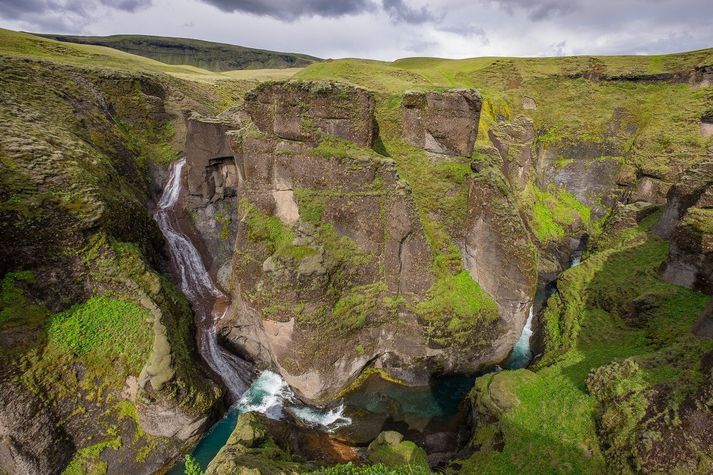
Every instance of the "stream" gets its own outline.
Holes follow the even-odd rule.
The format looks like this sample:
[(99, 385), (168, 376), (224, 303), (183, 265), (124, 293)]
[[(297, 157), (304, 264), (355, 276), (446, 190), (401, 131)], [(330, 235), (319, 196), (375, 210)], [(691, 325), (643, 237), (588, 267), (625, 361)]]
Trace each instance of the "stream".
[[(217, 342), (215, 324), (229, 308), (230, 300), (215, 284), (207, 270), (199, 252), (186, 233), (181, 230), (181, 220), (184, 216), (181, 201), (184, 168), (187, 163), (184, 158), (173, 163), (154, 217), (167, 241), (170, 255), (181, 289), (191, 304), (195, 316), (197, 341), (199, 354), (211, 370), (221, 379), (229, 394), (232, 404), (228, 411), (201, 439), (191, 454), (204, 469), (224, 445), (232, 432), (240, 413), (252, 411), (259, 412), (273, 419), (282, 419), (286, 412), (306, 425), (328, 432), (334, 432), (356, 443), (367, 443), (383, 430), (391, 429), (401, 431), (408, 438), (426, 444), (428, 434), (443, 433), (456, 433), (466, 418), (461, 403), (473, 385), (477, 375), (454, 375), (434, 378), (430, 386), (414, 388), (391, 383), (376, 376), (371, 377), (357, 390), (349, 394), (340, 405), (330, 408), (318, 408), (303, 404), (279, 374), (265, 370), (257, 374), (252, 364), (223, 350)], [(517, 369), (527, 367), (534, 357), (530, 346), (534, 314), (547, 296), (543, 288), (536, 296), (521, 335), (505, 364), (505, 369)], [(184, 461), (180, 460), (168, 473), (172, 475), (181, 475), (185, 473)]]

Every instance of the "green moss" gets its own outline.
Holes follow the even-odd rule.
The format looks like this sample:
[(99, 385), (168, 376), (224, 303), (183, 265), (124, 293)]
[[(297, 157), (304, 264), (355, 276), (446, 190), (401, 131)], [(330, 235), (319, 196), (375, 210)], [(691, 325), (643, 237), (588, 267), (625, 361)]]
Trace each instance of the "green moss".
[(225, 213), (218, 212), (215, 216), (216, 221), (219, 223), (220, 227), (219, 236), (221, 240), (228, 241), (230, 233), (230, 229), (232, 222), (231, 216)]
[(591, 209), (579, 201), (571, 194), (562, 188), (545, 191), (530, 183), (523, 194), (523, 201), (530, 205), (532, 217), (531, 224), (536, 237), (542, 242), (557, 240), (568, 234), (572, 233), (577, 229), (589, 229), (591, 222)]
[(320, 224), (322, 221), (322, 217), (325, 197), (321, 193), (303, 188), (295, 190), (295, 195), (298, 205), (300, 218), (305, 221), (312, 224)]
[(411, 441), (401, 441), (398, 445), (384, 446), (378, 448), (369, 455), (369, 459), (372, 463), (389, 467), (404, 467), (413, 468), (415, 472), (429, 473), (428, 463), (426, 454), (424, 450)]
[(380, 295), (388, 290), (386, 284), (382, 282), (376, 282), (378, 283), (361, 286), (351, 288), (347, 293), (343, 294), (335, 304), (333, 310), (333, 318), (337, 320), (339, 325), (347, 329), (360, 329), (365, 326), (369, 317), (377, 317), (377, 310), (381, 308), (381, 304)]
[[(673, 407), (697, 389), (700, 379), (690, 368), (698, 368), (701, 356), (713, 348), (713, 343), (690, 338), (691, 328), (709, 301), (708, 296), (666, 283), (659, 276), (657, 270), (667, 254), (667, 243), (648, 234), (649, 221), (612, 237), (605, 248), (588, 256), (580, 265), (565, 272), (558, 281), (558, 292), (549, 299), (544, 319), (546, 350), (543, 359), (534, 366), (535, 377), (524, 377), (529, 371), (503, 372), (489, 378), (508, 379), (509, 394), (519, 402), (503, 411), (495, 425), (483, 429), (491, 434), (499, 434), (505, 449), (479, 452), (464, 466), (464, 470), (479, 470), (489, 473), (603, 473), (605, 464), (622, 469), (633, 457), (631, 443), (643, 435), (639, 422), (645, 413), (651, 389), (658, 384), (674, 384), (677, 389), (667, 397)], [(643, 293), (651, 294), (652, 312), (636, 327), (628, 326), (622, 317), (626, 316), (631, 302)]]
[(700, 234), (713, 235), (713, 209), (689, 208), (682, 222), (696, 232)]
[(104, 358), (111, 359), (115, 358), (124, 359), (130, 371), (137, 374), (147, 357), (152, 339), (152, 334), (147, 320), (148, 312), (135, 304), (107, 297), (94, 297), (84, 303), (76, 305), (65, 311), (51, 317), (47, 329), (49, 341), (64, 351), (81, 356)]
[(20, 283), (31, 284), (35, 282), (35, 277), (33, 273), (28, 271), (21, 271), (6, 274), (3, 278), (0, 289), (0, 326), (8, 324), (21, 324), (33, 326), (41, 324), (44, 320), (47, 314), (46, 308), (31, 301), (26, 296), (22, 288), (17, 285)]
[(107, 473), (108, 464), (100, 458), (103, 452), (107, 450), (118, 450), (121, 446), (121, 439), (117, 437), (109, 439), (81, 449), (76, 452), (74, 457), (63, 471), (61, 475), (103, 475)]
[(447, 274), (439, 278), (428, 292), (428, 297), (416, 306), (416, 311), (430, 323), (428, 334), (428, 339), (439, 344), (446, 344), (451, 337), (463, 342), (471, 337), (474, 329), (482, 328), (487, 324), (498, 319), (498, 310), (495, 302), (472, 278), (468, 272), (464, 270), (455, 276)]
[(409, 466), (393, 467), (381, 464), (369, 465), (355, 465), (351, 462), (344, 464), (339, 464), (328, 467), (323, 467), (317, 470), (305, 473), (308, 475), (426, 475), (431, 473), (431, 471), (421, 466)]
[(252, 241), (259, 242), (263, 242), (267, 247), (270, 253), (278, 257), (289, 259), (294, 259), (298, 261), (317, 252), (313, 247), (293, 244), (295, 240), (295, 233), (278, 218), (273, 216), (269, 216), (256, 209), (245, 200), (240, 206), (247, 210), (245, 221), (248, 226), (248, 236)]

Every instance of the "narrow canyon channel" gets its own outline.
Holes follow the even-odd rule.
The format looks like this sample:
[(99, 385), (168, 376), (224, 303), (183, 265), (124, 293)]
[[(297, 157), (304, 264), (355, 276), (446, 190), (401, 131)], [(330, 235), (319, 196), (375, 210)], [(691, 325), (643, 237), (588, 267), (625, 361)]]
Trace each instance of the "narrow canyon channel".
[[(203, 360), (222, 381), (229, 394), (231, 405), (228, 411), (201, 439), (191, 454), (204, 469), (227, 441), (241, 412), (257, 411), (273, 419), (283, 419), (286, 411), (301, 423), (335, 435), (354, 444), (366, 444), (384, 430), (396, 430), (430, 450), (441, 451), (443, 446), (458, 445), (459, 433), (465, 425), (467, 415), (462, 403), (478, 375), (454, 375), (435, 378), (430, 386), (413, 388), (386, 381), (375, 375), (368, 378), (362, 386), (346, 396), (340, 404), (331, 408), (318, 408), (305, 405), (295, 395), (287, 383), (277, 373), (267, 370), (257, 373), (252, 364), (225, 351), (218, 344), (214, 323), (229, 309), (229, 299), (216, 285), (208, 272), (199, 252), (182, 226), (186, 226), (182, 206), (183, 178), (186, 162), (184, 158), (174, 162), (154, 216), (168, 243), (171, 261), (181, 289), (191, 303), (195, 316), (198, 350)], [(531, 343), (534, 317), (549, 293), (542, 289), (537, 294), (521, 336), (503, 367), (507, 369), (527, 368), (533, 358)], [(172, 475), (180, 475), (186, 472), (182, 459), (168, 473)], [(489, 371), (500, 371), (499, 366)]]

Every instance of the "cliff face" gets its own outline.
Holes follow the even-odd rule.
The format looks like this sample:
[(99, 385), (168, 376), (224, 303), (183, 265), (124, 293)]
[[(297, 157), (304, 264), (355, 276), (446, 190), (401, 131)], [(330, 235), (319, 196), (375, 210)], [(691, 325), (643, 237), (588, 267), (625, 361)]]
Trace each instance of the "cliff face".
[(706, 158), (699, 162), (685, 173), (679, 182), (674, 185), (668, 195), (668, 199), (661, 218), (655, 229), (658, 235), (669, 238), (671, 243), (668, 257), (661, 270), (663, 278), (669, 282), (713, 294), (713, 215), (713, 160)]
[(0, 280), (0, 471), (16, 474), (59, 474), (65, 467), (82, 472), (100, 468), (111, 473), (147, 473), (157, 470), (207, 423), (220, 391), (197, 370), (191, 335), (192, 315), (186, 301), (160, 272), (163, 243), (161, 234), (148, 211), (150, 196), (149, 170), (175, 157), (170, 130), (176, 117), (166, 111), (176, 109), (192, 88), (164, 77), (126, 71), (90, 70), (47, 62), (40, 63), (0, 56), (1, 120), (6, 130), (0, 138)]
[[(439, 256), (408, 184), (400, 177), (398, 164), (385, 153), (379, 154), (369, 147), (377, 139), (374, 98), (369, 91), (337, 83), (272, 83), (247, 94), (245, 104), (233, 114), (235, 131), (229, 132), (237, 173), (238, 227), (230, 282), (234, 308), (221, 324), (224, 340), (237, 352), (256, 360), (263, 367), (275, 367), (299, 394), (309, 400), (331, 400), (370, 364), (410, 384), (426, 384), (432, 373), (470, 372), (505, 358), (523, 326), (535, 285), (534, 253), (517, 212), (496, 217), (486, 210), (492, 206), (505, 210), (512, 204), (502, 189), (494, 185), (498, 174), (474, 181), (467, 158), (451, 159), (448, 155), (471, 157), (477, 129), (481, 97), (473, 90), (407, 95), (401, 107), (404, 140), (424, 149), (411, 151), (417, 156), (438, 149), (431, 159), (441, 166), (456, 166), (468, 171), (459, 186), (463, 197), (461, 223), (450, 223), (458, 240), (449, 245), (457, 252), (450, 263)], [(197, 179), (194, 189), (206, 188), (206, 161), (201, 150), (187, 156)], [(522, 243), (525, 247), (514, 261), (508, 259)], [(223, 130), (210, 124), (210, 135)], [(207, 148), (188, 144), (188, 151)], [(225, 153), (215, 144), (213, 154)], [(507, 238), (514, 231), (518, 238)]]

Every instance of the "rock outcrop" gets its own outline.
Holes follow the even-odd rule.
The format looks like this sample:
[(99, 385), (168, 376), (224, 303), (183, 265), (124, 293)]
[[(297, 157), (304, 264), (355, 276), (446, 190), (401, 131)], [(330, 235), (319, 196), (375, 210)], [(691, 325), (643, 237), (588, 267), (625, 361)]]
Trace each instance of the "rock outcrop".
[(40, 475), (52, 473), (59, 473), (69, 460), (74, 447), (71, 440), (58, 423), (57, 417), (43, 403), (40, 398), (19, 384), (6, 381), (0, 383), (0, 390), (3, 394), (3, 402), (5, 406), (0, 413), (0, 469), (19, 475)]
[(237, 173), (227, 132), (236, 128), (240, 120), (229, 112), (216, 118), (203, 117), (194, 113), (186, 119), (187, 134), (184, 152), (188, 160), (187, 182), (188, 190), (186, 209), (207, 253), (209, 267), (217, 275), (219, 283), (226, 289), (229, 285), (230, 262), (237, 229)]
[(468, 216), (465, 246), (465, 266), (480, 286), (494, 298), (498, 305), (506, 334), (493, 339), (495, 361), (507, 355), (519, 337), (525, 322), (537, 284), (537, 252), (528, 238), (527, 230), (518, 212), (512, 196), (503, 192), (507, 187), (504, 177), (494, 170), (487, 170), (489, 177), (482, 174), (471, 183), (468, 201)]
[[(512, 205), (493, 181), (471, 185), (472, 216), (456, 234), (465, 237), (466, 269), (458, 275), (439, 277), (434, 269), (434, 253), (408, 184), (400, 179), (395, 161), (369, 148), (376, 136), (373, 95), (367, 90), (334, 83), (268, 83), (247, 94), (244, 106), (233, 112), (237, 129), (225, 133), (231, 144), (237, 174), (238, 228), (232, 263), (232, 308), (221, 322), (221, 336), (227, 346), (263, 366), (276, 369), (302, 398), (311, 401), (331, 400), (370, 364), (410, 384), (426, 384), (433, 373), (469, 372), (504, 359), (521, 331), (535, 282), (534, 256), (518, 213), (494, 217), (485, 208)], [(476, 136), (481, 100), (477, 91), (407, 94), (402, 109), (404, 139), (428, 151), (459, 157), (470, 157)], [(433, 310), (431, 301), (455, 286), (462, 286), (466, 306)], [(224, 154), (222, 138), (210, 138), (211, 146), (186, 147), (193, 150), (210, 150), (209, 155)], [(206, 174), (201, 174), (194, 189), (205, 189)], [(217, 135), (223, 124), (209, 128), (210, 137)], [(496, 262), (504, 263), (503, 272), (490, 266)], [(512, 292), (501, 288), (514, 282)], [(205, 169), (205, 159), (194, 166)], [(522, 259), (507, 260), (519, 252)], [(520, 232), (523, 238), (507, 238)], [(525, 250), (514, 249), (522, 243)]]
[(410, 144), (433, 153), (439, 154), (470, 157), (477, 137), (478, 124), (482, 105), (482, 98), (477, 91), (470, 89), (454, 90), (441, 93), (433, 92), (409, 92), (404, 95), (401, 108), (403, 127), (404, 140)]
[(373, 115), (374, 109), (374, 100), (371, 92), (363, 88), (353, 87), (347, 89), (343, 86), (330, 82), (288, 82), (286, 83), (264, 83), (246, 95), (244, 109), (259, 131), (284, 139), (305, 142), (315, 142), (324, 134), (340, 137), (363, 147), (370, 147), (375, 136), (376, 126)]
[(615, 158), (616, 150), (611, 150), (594, 143), (579, 143), (555, 146), (541, 149), (538, 158), (538, 170), (539, 184), (542, 189), (547, 189), (550, 185), (561, 187), (573, 195), (580, 202), (592, 207), (592, 213), (594, 217), (598, 218), (603, 216), (608, 208), (614, 204), (624, 191), (616, 184), (621, 162)]
[(713, 294), (713, 160), (706, 158), (687, 171), (678, 183), (674, 185), (668, 195), (667, 203), (663, 213), (654, 230), (659, 236), (670, 239), (669, 255), (662, 267), (662, 277), (669, 282)]
[(523, 116), (519, 116), (511, 122), (502, 122), (488, 131), (488, 138), (497, 150), (500, 156), (500, 166), (504, 174), (512, 186), (517, 189), (522, 190), (528, 182), (535, 177), (537, 163), (533, 159), (533, 145), (536, 135), (532, 120)]

